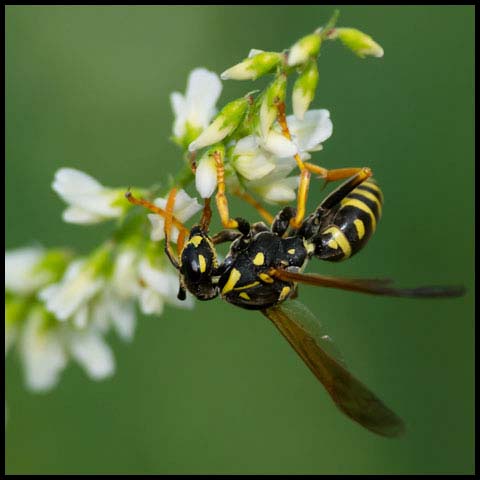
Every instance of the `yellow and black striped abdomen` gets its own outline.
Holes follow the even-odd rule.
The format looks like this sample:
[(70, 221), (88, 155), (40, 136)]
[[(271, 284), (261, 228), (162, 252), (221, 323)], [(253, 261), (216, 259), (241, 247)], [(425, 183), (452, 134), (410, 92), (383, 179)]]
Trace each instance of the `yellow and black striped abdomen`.
[(334, 261), (339, 261), (349, 258), (363, 248), (375, 230), (382, 213), (383, 195), (377, 184), (370, 179), (357, 187), (341, 201), (339, 206), (326, 227), (321, 230), (315, 239), (316, 248), (315, 255), (323, 260)]

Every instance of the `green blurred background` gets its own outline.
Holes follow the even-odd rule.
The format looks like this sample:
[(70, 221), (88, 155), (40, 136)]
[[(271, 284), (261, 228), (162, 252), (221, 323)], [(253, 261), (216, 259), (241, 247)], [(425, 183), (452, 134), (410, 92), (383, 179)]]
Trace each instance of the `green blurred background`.
[[(6, 392), (9, 414), (6, 432), (6, 473), (259, 473), (263, 474), (384, 473), (473, 473), (474, 467), (474, 6), (436, 7), (342, 6), (339, 25), (356, 27), (372, 35), (385, 49), (385, 58), (360, 60), (336, 42), (325, 45), (320, 58), (320, 83), (314, 106), (330, 109), (335, 133), (315, 159), (325, 167), (372, 166), (387, 201), (379, 230), (363, 253), (341, 265), (312, 262), (308, 270), (343, 276), (389, 276), (403, 285), (464, 283), (470, 291), (465, 298), (439, 301), (379, 298), (304, 287), (300, 298), (321, 318), (343, 353), (352, 371), (408, 422), (408, 433), (394, 441), (376, 437), (344, 417), (279, 333), (258, 313), (244, 311), (219, 301), (198, 304), (192, 313), (168, 307), (161, 318), (140, 316), (135, 339), (130, 345), (109, 337), (117, 359), (117, 374), (101, 384), (89, 380), (77, 365), (69, 364), (58, 387), (48, 394), (31, 394), (25, 390), (17, 357), (8, 354)], [(169, 141), (172, 119), (168, 95), (175, 90), (184, 91), (189, 70), (201, 65), (219, 73), (246, 56), (250, 48), (281, 50), (327, 20), (333, 6), (36, 7), (8, 7), (6, 11), (6, 248), (12, 248), (38, 241), (47, 246), (68, 245), (85, 254), (107, 236), (113, 224), (85, 227), (61, 223), (62, 203), (49, 187), (55, 171), (63, 165), (83, 169), (108, 186), (148, 185), (176, 172), (181, 152)], [(250, 82), (226, 82), (219, 105), (254, 88)], [(255, 212), (234, 200), (231, 211), (254, 219)], [(310, 208), (325, 194), (312, 188)]]

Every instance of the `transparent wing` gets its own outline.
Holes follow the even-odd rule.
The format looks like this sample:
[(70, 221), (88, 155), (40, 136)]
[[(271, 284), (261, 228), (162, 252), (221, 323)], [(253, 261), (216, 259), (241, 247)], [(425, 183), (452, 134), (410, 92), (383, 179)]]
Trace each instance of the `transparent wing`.
[(331, 342), (326, 339), (319, 321), (304, 305), (297, 301), (291, 300), (280, 305), (261, 311), (265, 316), (270, 319), (326, 389), (339, 409), (352, 419), (371, 431), (380, 435), (388, 437), (396, 437), (403, 433), (405, 429), (403, 421), (363, 384), (352, 375), (338, 359), (328, 350), (331, 346)]

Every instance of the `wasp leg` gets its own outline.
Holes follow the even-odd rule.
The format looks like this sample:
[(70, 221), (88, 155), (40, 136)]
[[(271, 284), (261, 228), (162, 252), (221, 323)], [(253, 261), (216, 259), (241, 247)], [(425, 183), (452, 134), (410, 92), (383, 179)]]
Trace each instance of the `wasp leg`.
[(305, 168), (310, 171), (310, 172), (319, 176), (327, 182), (342, 180), (350, 177), (366, 169), (366, 167), (361, 168), (357, 167), (345, 168), (333, 169), (329, 170), (310, 163), (308, 162), (304, 162)]
[(237, 189), (232, 193), (237, 196), (246, 202), (257, 210), (262, 218), (269, 224), (271, 224), (273, 220), (273, 216), (253, 197), (244, 191)]
[[(144, 199), (134, 197), (132, 193), (128, 191), (125, 196), (129, 202), (135, 205), (142, 206), (165, 219), (165, 225), (167, 222), (167, 217), (169, 217), (170, 226), (169, 233), (171, 229), (171, 225), (175, 226), (178, 229), (179, 233), (177, 244), (181, 252), (184, 242), (190, 231), (171, 213), (168, 216), (167, 211)], [(170, 248), (167, 254), (172, 264), (177, 268), (179, 268), (178, 261)]]
[(204, 208), (202, 214), (202, 216), (200, 222), (200, 228), (206, 233), (208, 232), (210, 223), (211, 222), (212, 212), (210, 205), (210, 198), (205, 198), (204, 201)]
[(282, 209), (275, 217), (272, 223), (271, 229), (273, 233), (276, 233), (279, 237), (283, 237), (287, 231), (289, 227), (291, 219), (296, 217), (296, 209), (290, 206), (287, 206)]
[(231, 219), (229, 215), (228, 202), (227, 198), (225, 194), (225, 174), (222, 154), (218, 150), (213, 153), (217, 171), (217, 189), (216, 200), (217, 208), (219, 212), (222, 224), (224, 228), (238, 228), (238, 223), (235, 219)]
[(236, 230), (230, 229), (220, 231), (211, 238), (214, 245), (220, 244), (223, 243), (231, 242), (243, 235)]
[(349, 194), (358, 186), (372, 176), (372, 171), (368, 168), (362, 168), (348, 181), (341, 185), (325, 198), (317, 209), (317, 211), (326, 211), (331, 209), (336, 206)]
[[(165, 240), (165, 252), (169, 258), (172, 264), (178, 269), (180, 268), (178, 258), (176, 258), (170, 243), (170, 239), (173, 222), (173, 210), (175, 202), (177, 192), (177, 188), (172, 188), (168, 196), (166, 207), (166, 213), (164, 226)], [(180, 257), (182, 251), (184, 246), (186, 232), (182, 230), (179, 234), (177, 242), (177, 247), (178, 257)]]
[[(305, 216), (306, 206), (310, 181), (310, 171), (307, 169), (305, 164), (297, 152), (294, 156), (295, 160), (300, 171), (300, 180), (298, 189), (296, 214), (290, 221), (292, 228), (297, 229), (301, 226)], [(286, 119), (285, 108), (285, 102), (277, 102), (276, 105), (278, 114), (277, 118), (283, 134), (286, 138), (290, 140), (292, 139)]]

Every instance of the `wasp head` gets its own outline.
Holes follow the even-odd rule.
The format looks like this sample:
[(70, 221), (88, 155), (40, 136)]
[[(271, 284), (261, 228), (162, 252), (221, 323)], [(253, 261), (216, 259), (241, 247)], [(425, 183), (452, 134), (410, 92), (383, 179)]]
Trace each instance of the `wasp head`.
[(181, 282), (194, 296), (200, 300), (209, 300), (217, 296), (219, 290), (213, 282), (213, 276), (218, 265), (215, 248), (208, 234), (203, 231), (200, 226), (194, 226), (191, 230), (189, 239), (184, 248), (181, 255), (181, 263), (180, 268)]

